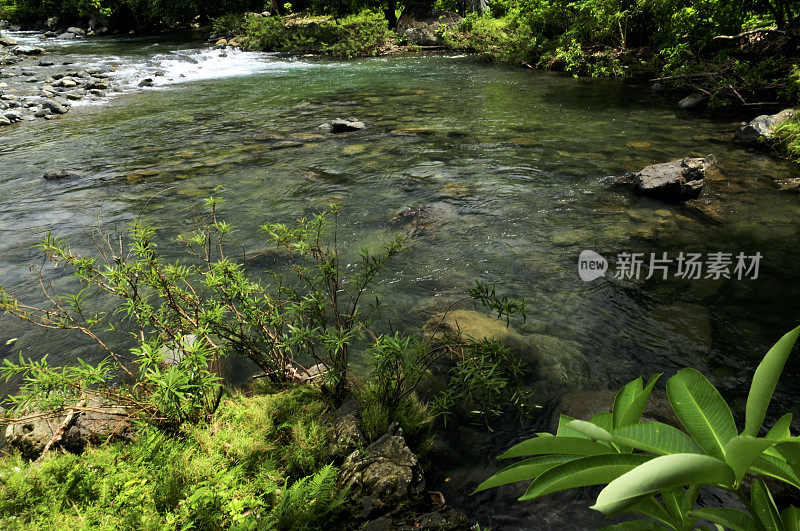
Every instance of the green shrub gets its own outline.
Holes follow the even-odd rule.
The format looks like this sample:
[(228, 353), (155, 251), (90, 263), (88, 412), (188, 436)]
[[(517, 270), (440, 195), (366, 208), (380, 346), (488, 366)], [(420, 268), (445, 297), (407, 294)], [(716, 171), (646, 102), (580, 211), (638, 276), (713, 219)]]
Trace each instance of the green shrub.
[(350, 15), (338, 21), (336, 28), (336, 42), (324, 48), (325, 53), (334, 57), (347, 58), (375, 56), (385, 47), (390, 35), (386, 20), (382, 14), (369, 11), (364, 11), (356, 15)]
[[(772, 478), (800, 490), (800, 438), (791, 436), (792, 413), (782, 416), (763, 437), (759, 437), (769, 404), (781, 373), (800, 333), (799, 326), (785, 335), (768, 351), (754, 373), (746, 405), (744, 429), (739, 433), (730, 409), (715, 387), (698, 370), (686, 368), (669, 379), (666, 387), (668, 399), (685, 432), (667, 424), (642, 420), (643, 410), (660, 375), (653, 376), (645, 386), (639, 377), (617, 392), (612, 410), (597, 413), (588, 421), (572, 419), (562, 414), (556, 435), (545, 433), (516, 445), (503, 454), (501, 458), (527, 458), (502, 470), (481, 484), (475, 492), (518, 481), (533, 480), (520, 500), (528, 500), (570, 488), (607, 484), (592, 507), (608, 516), (631, 513), (654, 519), (621, 524), (608, 529), (672, 529), (677, 531), (693, 529), (702, 520), (734, 529), (780, 531), (800, 526), (800, 510), (791, 506), (780, 513), (762, 478)], [(742, 500), (748, 512), (725, 508), (694, 508), (701, 486), (710, 485), (731, 491)], [(755, 478), (748, 493), (744, 482), (746, 474)]]

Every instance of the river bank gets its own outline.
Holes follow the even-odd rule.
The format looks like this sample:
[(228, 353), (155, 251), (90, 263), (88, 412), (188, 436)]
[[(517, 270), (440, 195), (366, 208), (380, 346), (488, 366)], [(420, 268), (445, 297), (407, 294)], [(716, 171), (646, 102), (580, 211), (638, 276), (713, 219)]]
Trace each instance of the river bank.
[[(475, 519), (513, 528), (600, 527), (582, 492), (522, 504), (512, 489), (467, 496), (475, 486), (498, 468), (495, 456), (535, 432), (550, 430), (551, 415), (571, 390), (576, 405), (589, 403), (634, 377), (693, 365), (708, 375), (735, 408), (744, 404), (743, 371), (790, 326), (798, 310), (796, 251), (792, 246), (800, 219), (796, 196), (780, 188), (783, 180), (800, 177), (796, 166), (731, 142), (740, 118), (723, 113), (691, 114), (676, 109), (674, 98), (622, 80), (584, 79), (481, 62), (471, 54), (413, 54), (340, 61), (244, 52), (201, 49), (199, 43), (168, 43), (164, 37), (121, 36), (71, 40), (57, 55), (90, 63), (112, 56), (126, 96), (106, 99), (103, 105), (77, 105), (59, 120), (3, 127), (0, 148), (0, 285), (14, 287), (19, 295), (35, 301), (38, 285), (27, 276), (28, 266), (42, 260), (33, 246), (52, 229), (89, 253), (93, 247), (86, 236), (99, 217), (120, 228), (138, 214), (153, 220), (163, 244), (189, 229), (176, 213), (189, 212), (198, 200), (224, 185), (237, 255), (242, 247), (253, 271), (273, 271), (274, 255), (261, 252), (259, 226), (265, 221), (282, 222), (315, 212), (333, 200), (343, 201), (341, 243), (350, 253), (410, 233), (412, 245), (375, 290), (400, 308), (381, 317), (385, 329), (420, 331), (436, 309), (451, 302), (475, 278), (487, 279), (532, 302), (528, 322), (515, 324), (511, 338), (532, 358), (543, 352), (549, 361), (524, 381), (541, 408), (530, 425), (508, 422), (489, 435), (468, 425), (453, 426), (453, 447), (429, 486)], [(679, 251), (763, 253), (758, 280), (654, 278), (579, 280), (575, 259), (586, 248), (612, 258), (623, 251), (677, 255)], [(715, 153), (722, 174), (706, 180), (702, 197), (690, 204), (670, 205), (614, 186), (615, 178), (650, 164)], [(77, 357), (98, 362), (102, 353), (57, 331), (43, 332), (3, 318), (0, 354), (11, 357), (50, 354), (54, 364), (71, 365)], [(339, 135), (319, 130), (320, 125), (353, 116), (366, 127)], [(797, 404), (796, 389), (785, 385), (778, 390), (779, 411)], [(45, 269), (45, 277), (60, 289), (70, 285), (60, 270)], [(61, 168), (77, 175), (54, 181), (41, 179), (46, 172)], [(174, 74), (154, 77), (155, 87), (138, 87), (138, 81), (160, 69)], [(581, 514), (579, 523), (564, 520), (566, 512)], [(247, 375), (247, 368), (233, 367), (232, 374)], [(16, 392), (4, 382), (3, 393)]]

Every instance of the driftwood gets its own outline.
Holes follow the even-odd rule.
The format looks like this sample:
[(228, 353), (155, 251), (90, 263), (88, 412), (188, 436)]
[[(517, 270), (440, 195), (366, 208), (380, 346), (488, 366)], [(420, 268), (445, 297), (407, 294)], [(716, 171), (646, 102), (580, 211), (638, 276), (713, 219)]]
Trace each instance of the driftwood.
[(52, 437), (46, 444), (40, 456), (37, 458), (36, 462), (39, 462), (47, 456), (53, 446), (59, 443), (67, 431), (76, 419), (79, 412), (77, 408), (81, 408), (85, 403), (87, 398), (84, 394), (74, 408), (69, 410), (67, 415), (59, 427), (55, 432)]
[(732, 40), (741, 38), (747, 36), (762, 33), (770, 33), (783, 34), (781, 35), (788, 33), (784, 30), (780, 30), (776, 28), (760, 28), (758, 29), (748, 30), (735, 35), (718, 35), (714, 37), (714, 40)]

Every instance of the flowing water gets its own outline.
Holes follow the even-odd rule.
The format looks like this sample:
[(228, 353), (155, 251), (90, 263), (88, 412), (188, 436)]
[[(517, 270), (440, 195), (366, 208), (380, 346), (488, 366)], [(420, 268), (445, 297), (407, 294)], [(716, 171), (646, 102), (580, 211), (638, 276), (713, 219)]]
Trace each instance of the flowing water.
[[(797, 166), (739, 148), (729, 141), (738, 122), (722, 115), (687, 115), (676, 110), (673, 97), (659, 96), (642, 87), (611, 80), (581, 80), (553, 74), (482, 64), (472, 56), (416, 55), (337, 62), (263, 54), (202, 50), (177, 40), (107, 38), (61, 44), (52, 52), (56, 59), (113, 69), (124, 93), (77, 107), (59, 120), (24, 123), (0, 129), (0, 284), (28, 300), (39, 300), (38, 287), (27, 266), (42, 261), (34, 245), (51, 229), (69, 238), (77, 248), (90, 249), (85, 234), (98, 219), (120, 224), (142, 214), (157, 225), (164, 240), (189, 229), (189, 211), (221, 185), (224, 217), (237, 227), (233, 241), (248, 250), (259, 249), (258, 226), (266, 221), (287, 221), (318, 210), (331, 201), (342, 201), (340, 243), (349, 251), (381, 245), (409, 227), (391, 220), (403, 207), (424, 208), (424, 226), (410, 240), (410, 249), (390, 266), (375, 289), (393, 309), (385, 315), (395, 328), (417, 331), (440, 301), (450, 300), (476, 279), (496, 283), (500, 291), (529, 301), (528, 322), (514, 326), (527, 338), (555, 340), (565, 360), (557, 377), (571, 389), (612, 389), (637, 376), (692, 366), (707, 374), (741, 415), (751, 372), (768, 346), (797, 323), (799, 303), (800, 196), (778, 190), (776, 180), (800, 176)], [(758, 279), (683, 280), (679, 278), (613, 279), (615, 257), (621, 252), (664, 253), (674, 258), (680, 252), (762, 253)], [(635, 196), (613, 184), (618, 176), (652, 163), (714, 153), (724, 176), (708, 182), (699, 208), (675, 206)], [(68, 335), (37, 330), (6, 318), (0, 321), (0, 354), (43, 355), (59, 362), (99, 356), (97, 349)], [(788, 410), (797, 412), (799, 362), (788, 365), (769, 416)], [(608, 277), (585, 283), (578, 277), (577, 255), (588, 248), (613, 260)], [(368, 122), (365, 132), (334, 135), (318, 129), (323, 122), (352, 116)], [(42, 180), (43, 172), (54, 169), (80, 170), (84, 177), (59, 181)], [(526, 433), (502, 430), (484, 460)], [(159, 72), (154, 89), (137, 89), (138, 79)], [(527, 506), (528, 527), (535, 525), (538, 505)], [(458, 497), (470, 489), (450, 487), (446, 494)], [(59, 283), (61, 273), (48, 269), (45, 276)]]

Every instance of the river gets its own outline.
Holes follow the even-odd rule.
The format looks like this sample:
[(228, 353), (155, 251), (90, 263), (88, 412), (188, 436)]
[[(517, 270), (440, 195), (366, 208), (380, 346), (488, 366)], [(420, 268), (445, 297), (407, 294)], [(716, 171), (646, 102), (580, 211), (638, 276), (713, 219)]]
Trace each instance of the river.
[[(800, 196), (778, 190), (776, 180), (800, 176), (798, 167), (763, 153), (747, 152), (730, 141), (740, 118), (714, 112), (699, 116), (676, 111), (675, 95), (658, 95), (645, 87), (616, 80), (590, 80), (483, 63), (467, 55), (406, 55), (341, 62), (274, 55), (202, 49), (186, 40), (157, 37), (112, 37), (44, 45), (52, 49), (51, 60), (110, 68), (123, 92), (97, 101), (79, 104), (59, 120), (26, 122), (0, 129), (0, 284), (27, 300), (40, 300), (38, 285), (27, 267), (42, 260), (36, 244), (50, 229), (67, 238), (79, 249), (91, 249), (85, 234), (99, 220), (121, 225), (135, 216), (145, 216), (157, 226), (162, 241), (188, 230), (191, 209), (221, 185), (224, 217), (235, 226), (234, 243), (248, 249), (259, 249), (258, 226), (267, 221), (290, 221), (335, 201), (342, 201), (340, 243), (350, 254), (363, 246), (376, 247), (409, 228), (391, 220), (403, 207), (425, 208), (428, 224), (410, 240), (409, 250), (389, 266), (375, 289), (393, 309), (384, 315), (397, 328), (416, 332), (427, 317), (425, 309), (450, 298), (477, 279), (497, 284), (499, 292), (525, 297), (529, 304), (528, 321), (514, 325), (522, 335), (556, 337), (570, 351), (562, 383), (573, 389), (614, 389), (635, 377), (692, 366), (702, 371), (719, 387), (741, 419), (751, 373), (767, 348), (797, 323), (800, 306)], [(697, 207), (677, 206), (635, 196), (613, 184), (616, 177), (651, 163), (714, 153), (725, 178), (709, 181)], [(665, 253), (674, 258), (681, 252), (762, 254), (758, 278), (705, 279), (661, 278), (613, 278), (619, 252)], [(0, 322), (0, 355), (50, 355), (51, 361), (68, 362), (77, 356), (96, 360), (98, 350), (73, 336), (36, 330), (4, 317)], [(798, 412), (800, 361), (788, 365), (767, 422), (785, 410)], [(584, 283), (578, 276), (578, 254), (588, 248), (611, 260), (607, 277)], [(368, 122), (364, 132), (335, 135), (319, 130), (320, 123), (351, 116)], [(503, 429), (497, 434), (492, 455), (531, 431)], [(46, 182), (41, 175), (54, 168), (81, 171), (82, 178)], [(154, 88), (137, 88), (138, 80), (158, 71)], [(65, 286), (62, 271), (46, 269), (46, 278)], [(26, 43), (40, 43), (34, 34), (15, 34)], [(528, 506), (529, 526), (537, 520), (535, 505)], [(491, 463), (491, 454), (475, 462)]]

